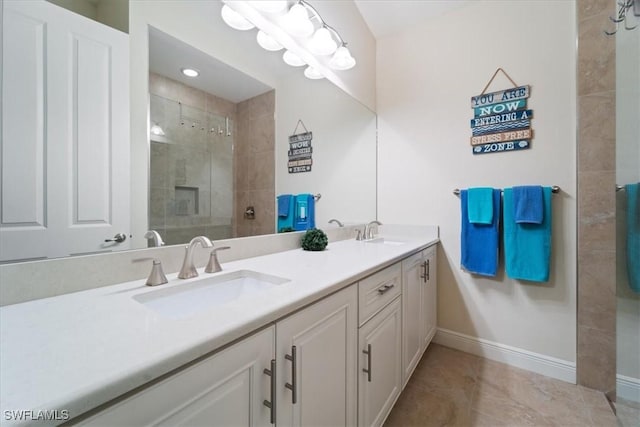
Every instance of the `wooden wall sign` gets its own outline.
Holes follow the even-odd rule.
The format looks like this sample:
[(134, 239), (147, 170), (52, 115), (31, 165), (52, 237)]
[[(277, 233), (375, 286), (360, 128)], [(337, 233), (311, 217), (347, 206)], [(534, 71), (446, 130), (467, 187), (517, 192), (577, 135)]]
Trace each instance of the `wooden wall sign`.
[[(521, 150), (530, 148), (533, 134), (531, 127), (531, 119), (533, 115), (533, 110), (527, 108), (527, 100), (530, 94), (530, 85), (518, 86), (507, 74), (502, 68), (498, 68), (480, 95), (471, 97), (471, 107), (474, 112), (474, 117), (469, 121), (472, 132), (470, 140), (473, 155)], [(498, 72), (502, 72), (513, 84), (514, 88), (489, 93), (485, 93)]]
[(312, 158), (313, 149), (311, 144), (313, 136), (312, 132), (308, 132), (292, 135), (289, 137), (288, 164), (288, 172), (292, 173), (311, 172), (313, 163)]

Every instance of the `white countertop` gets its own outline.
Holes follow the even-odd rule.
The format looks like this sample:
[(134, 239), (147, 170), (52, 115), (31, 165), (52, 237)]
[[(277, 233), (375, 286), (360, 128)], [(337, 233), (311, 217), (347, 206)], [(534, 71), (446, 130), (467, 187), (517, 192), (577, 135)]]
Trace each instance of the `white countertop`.
[(136, 295), (183, 285), (212, 275), (201, 272), (200, 278), (179, 281), (174, 274), (168, 275), (169, 283), (158, 287), (144, 286), (145, 279), (7, 306), (0, 308), (0, 424), (9, 423), (4, 411), (27, 410), (66, 410), (73, 418), (243, 336), (407, 256), (438, 241), (436, 227), (418, 227), (412, 234), (409, 228), (391, 229), (384, 236), (403, 241), (403, 245), (387, 245), (346, 240), (332, 243), (323, 252), (307, 252), (300, 249), (226, 263), (221, 274), (243, 269), (286, 278), (288, 282), (184, 319), (172, 319), (161, 315), (133, 299)]

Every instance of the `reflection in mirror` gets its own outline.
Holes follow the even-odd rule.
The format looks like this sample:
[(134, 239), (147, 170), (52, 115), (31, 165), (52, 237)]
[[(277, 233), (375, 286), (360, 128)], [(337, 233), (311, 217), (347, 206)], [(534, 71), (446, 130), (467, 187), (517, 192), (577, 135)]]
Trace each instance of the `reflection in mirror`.
[[(149, 27), (150, 153), (149, 227), (160, 233), (167, 244), (181, 244), (198, 235), (204, 235), (214, 240), (249, 235), (274, 233), (273, 205), (274, 201), (273, 158), (275, 133), (274, 118), (274, 92), (271, 88), (158, 30)], [(247, 228), (243, 222), (244, 212), (250, 205), (255, 214)], [(248, 153), (255, 154), (260, 161), (248, 165)], [(188, 68), (197, 71), (197, 76), (189, 77), (182, 72)]]

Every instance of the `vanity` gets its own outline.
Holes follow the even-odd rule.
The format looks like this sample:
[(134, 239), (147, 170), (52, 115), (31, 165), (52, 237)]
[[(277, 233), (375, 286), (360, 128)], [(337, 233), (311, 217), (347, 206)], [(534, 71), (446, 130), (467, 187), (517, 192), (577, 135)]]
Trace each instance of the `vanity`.
[[(1, 383), (3, 412), (12, 410), (55, 411), (63, 415), (57, 422), (86, 425), (212, 424), (219, 425), (382, 425), (435, 332), (437, 227), (389, 227), (383, 236), (369, 241), (344, 240), (331, 242), (324, 252), (309, 252), (297, 249), (225, 263), (222, 271), (185, 280), (169, 275), (169, 284), (149, 288), (140, 280), (1, 307), (0, 324), (3, 340)], [(239, 292), (232, 295), (218, 289), (232, 283)], [(220, 292), (212, 298), (206, 292)]]

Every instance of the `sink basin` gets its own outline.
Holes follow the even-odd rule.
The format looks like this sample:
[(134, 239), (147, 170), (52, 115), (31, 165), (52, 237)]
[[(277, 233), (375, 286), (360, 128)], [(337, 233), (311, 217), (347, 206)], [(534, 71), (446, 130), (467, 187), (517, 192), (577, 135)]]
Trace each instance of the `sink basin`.
[(387, 239), (383, 237), (378, 237), (369, 240), (365, 240), (365, 243), (378, 244), (382, 244), (394, 246), (399, 246), (405, 244), (405, 242), (392, 240)]
[(224, 274), (202, 278), (185, 284), (178, 284), (170, 288), (156, 290), (133, 296), (134, 300), (152, 310), (166, 317), (174, 319), (183, 319), (233, 301), (258, 295), (263, 292), (289, 281), (289, 279), (269, 275), (249, 270), (240, 270)]

